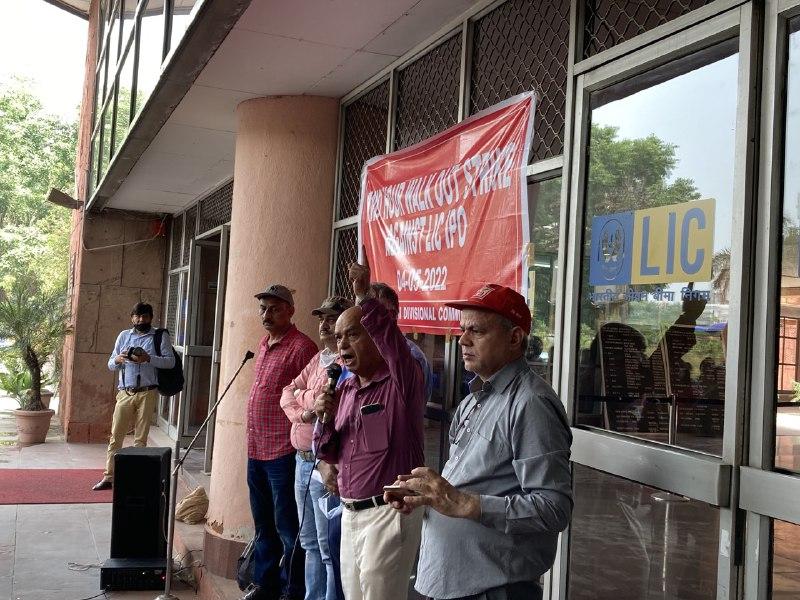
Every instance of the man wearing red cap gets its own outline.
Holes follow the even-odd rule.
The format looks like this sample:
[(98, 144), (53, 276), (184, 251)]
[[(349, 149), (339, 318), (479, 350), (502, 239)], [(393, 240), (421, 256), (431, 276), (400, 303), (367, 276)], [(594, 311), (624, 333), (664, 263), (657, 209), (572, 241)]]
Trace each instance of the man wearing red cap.
[(434, 599), (476, 598), (496, 600), (541, 599), (539, 579), (553, 564), (559, 532), (568, 526), (572, 508), (571, 477), (569, 463), (571, 435), (564, 409), (551, 387), (529, 369), (524, 357), (532, 320), (523, 296), (506, 287), (488, 283), (467, 300), (447, 304), (461, 310), (461, 346), (465, 368), (477, 375), (470, 384), (471, 394), (458, 406), (450, 430), (450, 457), (440, 476), (425, 466), (398, 477), (396, 484), (412, 492), (387, 492), (386, 499), (396, 509), (406, 514), (424, 506), (425, 514), (416, 583), (417, 592)]

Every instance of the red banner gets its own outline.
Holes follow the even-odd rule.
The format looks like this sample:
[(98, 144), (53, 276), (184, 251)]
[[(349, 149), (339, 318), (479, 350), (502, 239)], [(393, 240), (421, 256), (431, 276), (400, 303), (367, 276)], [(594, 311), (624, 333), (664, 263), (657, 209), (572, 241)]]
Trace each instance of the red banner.
[(485, 283), (500, 283), (526, 294), (527, 277), (523, 274), (523, 253), (528, 241), (527, 187), (524, 168), (526, 164), (532, 136), (535, 95), (527, 93), (512, 98), (479, 113), (449, 129), (412, 147), (372, 159), (366, 163), (362, 175), (359, 241), (367, 253), (373, 280), (385, 282), (397, 290), (400, 300), (399, 324), (406, 331), (442, 334), (459, 330), (459, 312), (444, 306), (445, 302), (467, 298)]

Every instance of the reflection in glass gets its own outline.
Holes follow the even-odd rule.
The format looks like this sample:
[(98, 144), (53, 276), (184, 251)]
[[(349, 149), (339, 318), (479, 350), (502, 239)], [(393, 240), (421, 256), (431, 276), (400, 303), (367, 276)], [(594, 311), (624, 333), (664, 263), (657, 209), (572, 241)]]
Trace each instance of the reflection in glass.
[(136, 112), (140, 111), (153, 90), (160, 76), (163, 54), (164, 32), (164, 0), (149, 0), (142, 14), (139, 38), (139, 55), (137, 81)]
[(800, 358), (798, 344), (798, 324), (800, 320), (800, 30), (800, 20), (795, 19), (790, 25), (787, 78), (783, 192), (783, 234), (781, 270), (780, 311), (777, 354), (776, 433), (775, 467), (800, 472), (800, 373)]
[(530, 246), (525, 253), (528, 271), (528, 302), (532, 317), (532, 328), (526, 357), (531, 368), (548, 382), (552, 384), (552, 367), (554, 355), (555, 313), (555, 300), (557, 285), (557, 269), (562, 177), (557, 177), (545, 181), (528, 184), (528, 209), (531, 223)]
[(427, 359), (432, 372), (431, 392), (427, 403), (424, 427), (425, 442), (424, 447), (426, 465), (440, 471), (447, 458), (447, 450), (449, 446), (446, 442), (446, 438), (449, 427), (446, 410), (445, 336), (429, 334), (406, 334), (406, 337), (419, 347)]
[(114, 19), (109, 24), (109, 37), (107, 40), (107, 52), (109, 59), (108, 65), (109, 71), (109, 80), (113, 78), (116, 72), (116, 67), (119, 56), (120, 40), (120, 32), (119, 19), (115, 11)]
[(172, 51), (180, 42), (184, 34), (195, 14), (194, 8), (199, 5), (198, 0), (174, 0), (173, 6), (172, 23), (170, 34), (170, 43), (169, 50)]
[[(205, 357), (197, 356), (190, 359), (193, 362), (191, 371), (192, 375), (192, 381), (189, 387), (190, 393), (186, 394), (188, 397), (188, 418), (186, 435), (194, 435), (207, 416), (209, 405), (210, 379), (212, 366), (211, 361), (211, 357)], [(201, 442), (199, 447), (203, 447), (202, 440), (197, 440)]]
[(111, 111), (112, 105), (110, 102), (108, 106), (104, 111), (102, 118), (101, 130), (100, 153), (98, 171), (98, 183), (102, 181), (108, 167), (110, 158), (111, 125)]
[(774, 519), (773, 524), (772, 571), (772, 592), (771, 599), (776, 600), (788, 600), (800, 597), (800, 525)]
[(577, 422), (715, 454), (721, 453), (724, 415), (726, 350), (728, 323), (738, 58), (735, 44), (727, 42), (592, 94), (580, 313)]
[(99, 122), (101, 114), (101, 110), (104, 98), (105, 74), (105, 66), (104, 57), (101, 57), (101, 61), (99, 70), (96, 75), (95, 101), (94, 126), (96, 127)]
[(88, 181), (88, 195), (90, 198), (96, 187), (96, 183), (98, 172), (97, 166), (99, 147), (99, 131), (93, 135), (92, 140), (91, 150), (90, 171)]
[(125, 57), (120, 73), (116, 113), (114, 146), (113, 155), (117, 153), (127, 135), (130, 119), (132, 95), (134, 54), (132, 47)]
[(137, 0), (122, 0), (121, 43), (122, 51), (124, 51), (127, 46), (128, 41), (133, 31), (133, 26), (135, 18), (135, 13), (137, 2)]
[(716, 597), (716, 577), (718, 557), (718, 510), (707, 504), (619, 478), (574, 463), (574, 507), (572, 516), (568, 583), (568, 600), (676, 600), (710, 600)]

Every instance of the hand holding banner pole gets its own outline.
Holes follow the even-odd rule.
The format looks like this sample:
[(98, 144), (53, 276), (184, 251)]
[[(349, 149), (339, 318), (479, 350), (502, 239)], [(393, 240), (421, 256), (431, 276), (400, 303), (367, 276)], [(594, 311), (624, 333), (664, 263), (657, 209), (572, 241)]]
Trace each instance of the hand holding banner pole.
[[(187, 447), (182, 457), (178, 457), (174, 462), (174, 467), (171, 474), (170, 499), (167, 541), (165, 584), (164, 593), (157, 596), (155, 600), (180, 600), (175, 596), (171, 594), (172, 564), (172, 555), (174, 540), (175, 517), (177, 492), (177, 479), (178, 473), (186, 458), (211, 418), (215, 416), (218, 407), (247, 361), (254, 357), (253, 351), (247, 350), (241, 363), (216, 402), (208, 413), (206, 418)], [(176, 443), (176, 454), (180, 455), (180, 446)]]

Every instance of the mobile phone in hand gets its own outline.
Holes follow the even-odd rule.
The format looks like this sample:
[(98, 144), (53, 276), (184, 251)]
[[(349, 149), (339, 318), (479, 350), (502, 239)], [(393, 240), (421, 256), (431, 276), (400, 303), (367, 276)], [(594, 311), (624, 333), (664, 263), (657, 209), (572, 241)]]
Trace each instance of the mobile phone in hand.
[(387, 485), (383, 487), (384, 492), (389, 494), (391, 496), (400, 499), (407, 496), (419, 496), (419, 493), (406, 487), (399, 485)]

